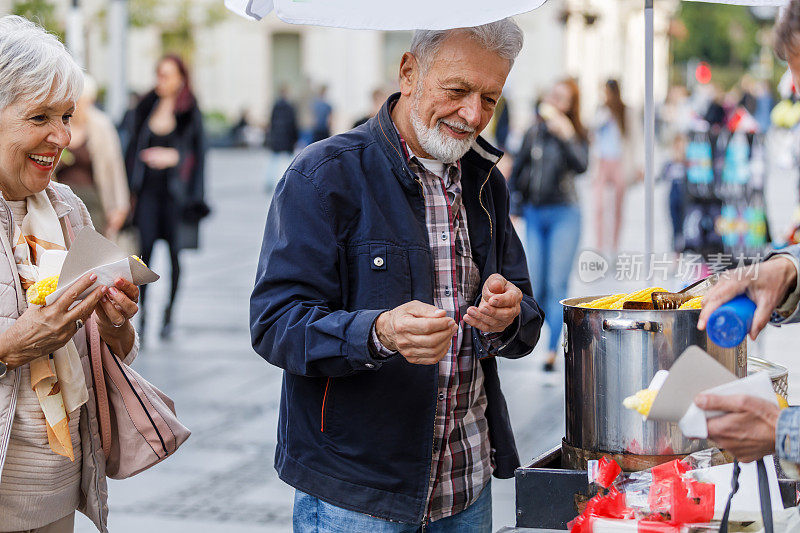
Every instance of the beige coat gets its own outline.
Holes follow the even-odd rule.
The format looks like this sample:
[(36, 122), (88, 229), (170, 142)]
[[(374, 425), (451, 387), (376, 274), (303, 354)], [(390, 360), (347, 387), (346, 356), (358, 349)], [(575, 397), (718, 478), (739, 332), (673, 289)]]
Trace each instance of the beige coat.
[[(89, 401), (81, 407), (80, 428), (82, 456), (81, 497), (80, 511), (87, 515), (101, 532), (107, 532), (107, 488), (105, 472), (105, 457), (102, 451), (92, 381), (85, 330), (81, 330), (75, 335), (76, 345), (84, 368), (89, 395)], [(10, 208), (0, 195), (0, 331), (6, 331), (25, 310), (27, 306), (14, 259), (11, 244), (13, 237), (14, 224)], [(64, 218), (68, 217), (76, 234), (83, 226), (92, 226), (87, 209), (67, 185), (52, 183), (47, 192), (65, 231), (65, 240), (69, 242)], [(6, 456), (20, 383), (20, 374), (16, 370), (11, 370), (0, 381), (0, 480)], [(132, 350), (124, 360), (128, 363), (134, 359), (138, 351), (138, 336)]]
[(118, 134), (111, 120), (101, 111), (94, 106), (90, 106), (86, 111), (87, 115), (87, 146), (91, 159), (93, 171), (93, 178), (99, 193), (104, 212), (108, 214), (114, 211), (130, 209), (130, 201), (128, 184)]

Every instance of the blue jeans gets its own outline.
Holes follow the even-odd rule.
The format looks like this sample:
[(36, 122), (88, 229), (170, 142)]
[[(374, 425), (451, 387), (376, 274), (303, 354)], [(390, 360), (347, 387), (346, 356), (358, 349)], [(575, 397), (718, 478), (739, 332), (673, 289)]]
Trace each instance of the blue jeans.
[(527, 245), (527, 257), (534, 298), (544, 310), (546, 322), (550, 331), (548, 351), (556, 351), (563, 322), (563, 311), (559, 300), (566, 299), (569, 277), (572, 270), (579, 241), (581, 228), (581, 212), (576, 205), (568, 205), (524, 206), (523, 213), (526, 223)]
[(485, 487), (476, 501), (465, 510), (455, 515), (432, 522), (426, 525), (394, 522), (378, 518), (365, 514), (340, 508), (296, 489), (293, 513), (293, 521), (294, 533), (491, 533), (492, 527), (491, 481)]

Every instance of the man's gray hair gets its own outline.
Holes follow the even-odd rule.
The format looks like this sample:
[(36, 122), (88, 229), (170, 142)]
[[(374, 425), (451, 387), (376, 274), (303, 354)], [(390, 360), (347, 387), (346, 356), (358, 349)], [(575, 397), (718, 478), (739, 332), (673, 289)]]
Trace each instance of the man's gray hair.
[(436, 54), (442, 42), (454, 32), (465, 32), (488, 50), (494, 52), (503, 58), (509, 60), (511, 67), (523, 46), (524, 36), (519, 26), (510, 17), (498, 21), (478, 26), (446, 30), (416, 30), (412, 39), (410, 50), (426, 70), (430, 66), (430, 62)]
[(9, 15), (0, 18), (0, 110), (22, 98), (26, 98), (38, 103), (51, 99), (55, 101), (69, 100), (76, 101), (83, 90), (83, 72), (63, 45), (57, 38), (29, 20), (18, 16)]

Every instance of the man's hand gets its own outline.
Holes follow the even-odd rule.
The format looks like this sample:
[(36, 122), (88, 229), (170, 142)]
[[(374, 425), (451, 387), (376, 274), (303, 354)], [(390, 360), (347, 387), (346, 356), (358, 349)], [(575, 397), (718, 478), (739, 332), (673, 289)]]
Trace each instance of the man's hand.
[(704, 298), (702, 309), (698, 322), (698, 329), (703, 330), (711, 313), (720, 306), (738, 295), (746, 292), (748, 296), (757, 306), (750, 331), (750, 335), (753, 340), (769, 322), (772, 312), (781, 305), (788, 292), (794, 288), (797, 281), (796, 269), (791, 261), (778, 255), (765, 262), (724, 272), (717, 283), (709, 291)]
[(478, 307), (470, 306), (464, 317), (464, 322), (475, 328), (486, 333), (495, 332), (502, 332), (513, 323), (514, 319), (520, 314), (521, 309), (520, 305), (523, 295), (520, 289), (499, 274), (495, 273), (488, 278), (483, 287), (481, 302)]
[(411, 364), (434, 365), (445, 356), (450, 348), (453, 337), (459, 328), (452, 318), (447, 316), (445, 311), (416, 300), (402, 305), (381, 314), (375, 322), (375, 330), (382, 345), (389, 350), (399, 352)]
[(730, 452), (742, 462), (750, 462), (775, 453), (775, 437), (777, 421), (780, 411), (778, 406), (757, 397), (741, 395), (730, 396), (700, 395), (695, 400), (696, 405), (705, 411), (722, 411), (728, 414), (708, 419), (708, 436), (720, 447)]

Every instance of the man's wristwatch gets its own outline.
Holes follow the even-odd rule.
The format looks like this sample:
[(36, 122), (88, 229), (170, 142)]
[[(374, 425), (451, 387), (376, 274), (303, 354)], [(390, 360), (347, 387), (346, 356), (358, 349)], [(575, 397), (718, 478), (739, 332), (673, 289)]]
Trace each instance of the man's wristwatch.
[(1, 360), (0, 361), (0, 379), (4, 378), (7, 374), (8, 368), (7, 364)]

